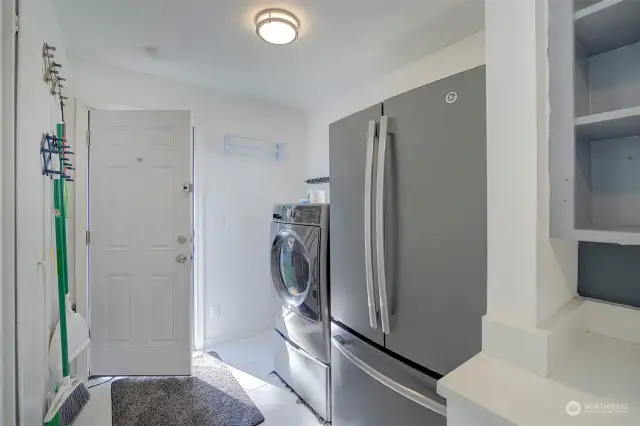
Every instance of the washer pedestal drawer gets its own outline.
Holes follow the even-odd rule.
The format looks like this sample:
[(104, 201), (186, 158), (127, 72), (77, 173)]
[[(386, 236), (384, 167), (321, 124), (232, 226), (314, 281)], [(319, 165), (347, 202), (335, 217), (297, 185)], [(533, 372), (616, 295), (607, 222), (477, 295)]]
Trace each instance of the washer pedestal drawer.
[(273, 339), (275, 362), (275, 370), (281, 378), (325, 420), (331, 421), (330, 389), (330, 367), (312, 356), (297, 345), (285, 337), (277, 330), (273, 330)]
[(326, 364), (330, 362), (330, 334), (329, 321), (317, 323), (312, 322), (283, 306), (281, 306), (281, 316), (276, 319), (276, 329), (291, 342), (300, 347), (315, 358)]

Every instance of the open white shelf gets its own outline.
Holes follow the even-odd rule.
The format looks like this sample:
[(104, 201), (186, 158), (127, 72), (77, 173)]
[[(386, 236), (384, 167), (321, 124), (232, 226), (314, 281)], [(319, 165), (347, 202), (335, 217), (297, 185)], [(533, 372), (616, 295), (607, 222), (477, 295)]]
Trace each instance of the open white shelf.
[(577, 229), (573, 231), (577, 241), (604, 243), (627, 245), (640, 245), (640, 227), (620, 227), (622, 228), (605, 230), (599, 229)]
[(636, 0), (603, 0), (575, 12), (575, 27), (576, 37), (589, 56), (593, 56), (608, 51), (632, 44), (640, 41), (640, 3)]
[[(592, 140), (614, 139), (640, 135), (640, 107), (633, 107), (618, 110), (605, 112), (576, 118), (575, 123), (578, 134)], [(640, 21), (638, 21), (638, 27), (640, 27)]]

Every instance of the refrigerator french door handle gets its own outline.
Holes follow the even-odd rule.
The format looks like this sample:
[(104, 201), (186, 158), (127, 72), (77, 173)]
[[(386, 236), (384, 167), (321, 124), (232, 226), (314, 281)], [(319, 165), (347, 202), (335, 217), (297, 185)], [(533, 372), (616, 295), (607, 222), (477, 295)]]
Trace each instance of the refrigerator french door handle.
[(355, 355), (345, 344), (344, 339), (338, 339), (332, 335), (331, 340), (333, 345), (342, 355), (368, 375), (382, 384), (403, 396), (429, 409), (446, 417), (447, 415), (447, 410), (446, 406), (397, 382), (377, 370)]
[(370, 325), (374, 329), (378, 328), (376, 303), (375, 298), (373, 278), (373, 264), (372, 233), (371, 229), (372, 225), (372, 194), (373, 172), (373, 163), (376, 134), (376, 121), (371, 120), (368, 127), (366, 156), (365, 177), (364, 217), (364, 237), (365, 259), (365, 266), (366, 284)]
[(390, 334), (390, 319), (387, 292), (386, 274), (385, 253), (385, 236), (384, 201), (386, 150), (388, 141), (388, 116), (383, 116), (381, 120), (378, 141), (377, 175), (376, 212), (376, 249), (377, 271), (377, 278), (379, 289), (380, 308), (382, 329), (385, 334)]

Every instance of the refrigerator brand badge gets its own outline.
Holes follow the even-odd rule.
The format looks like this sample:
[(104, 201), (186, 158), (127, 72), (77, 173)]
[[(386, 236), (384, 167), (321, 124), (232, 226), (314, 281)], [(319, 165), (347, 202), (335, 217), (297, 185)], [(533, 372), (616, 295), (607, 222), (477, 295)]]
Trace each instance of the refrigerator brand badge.
[(446, 95), (445, 99), (448, 104), (452, 104), (453, 103), (457, 100), (458, 96), (459, 95), (455, 92), (450, 92)]

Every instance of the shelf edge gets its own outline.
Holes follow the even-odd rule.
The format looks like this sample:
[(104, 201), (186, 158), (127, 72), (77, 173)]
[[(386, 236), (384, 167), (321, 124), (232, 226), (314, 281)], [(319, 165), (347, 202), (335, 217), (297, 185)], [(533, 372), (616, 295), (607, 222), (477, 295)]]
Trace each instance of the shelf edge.
[(593, 124), (604, 122), (608, 122), (631, 117), (636, 116), (640, 117), (640, 106), (638, 106), (603, 112), (575, 118), (575, 125), (578, 126)]
[(574, 13), (574, 20), (577, 21), (584, 18), (597, 13), (614, 6), (627, 0), (603, 0), (599, 2), (579, 10)]

